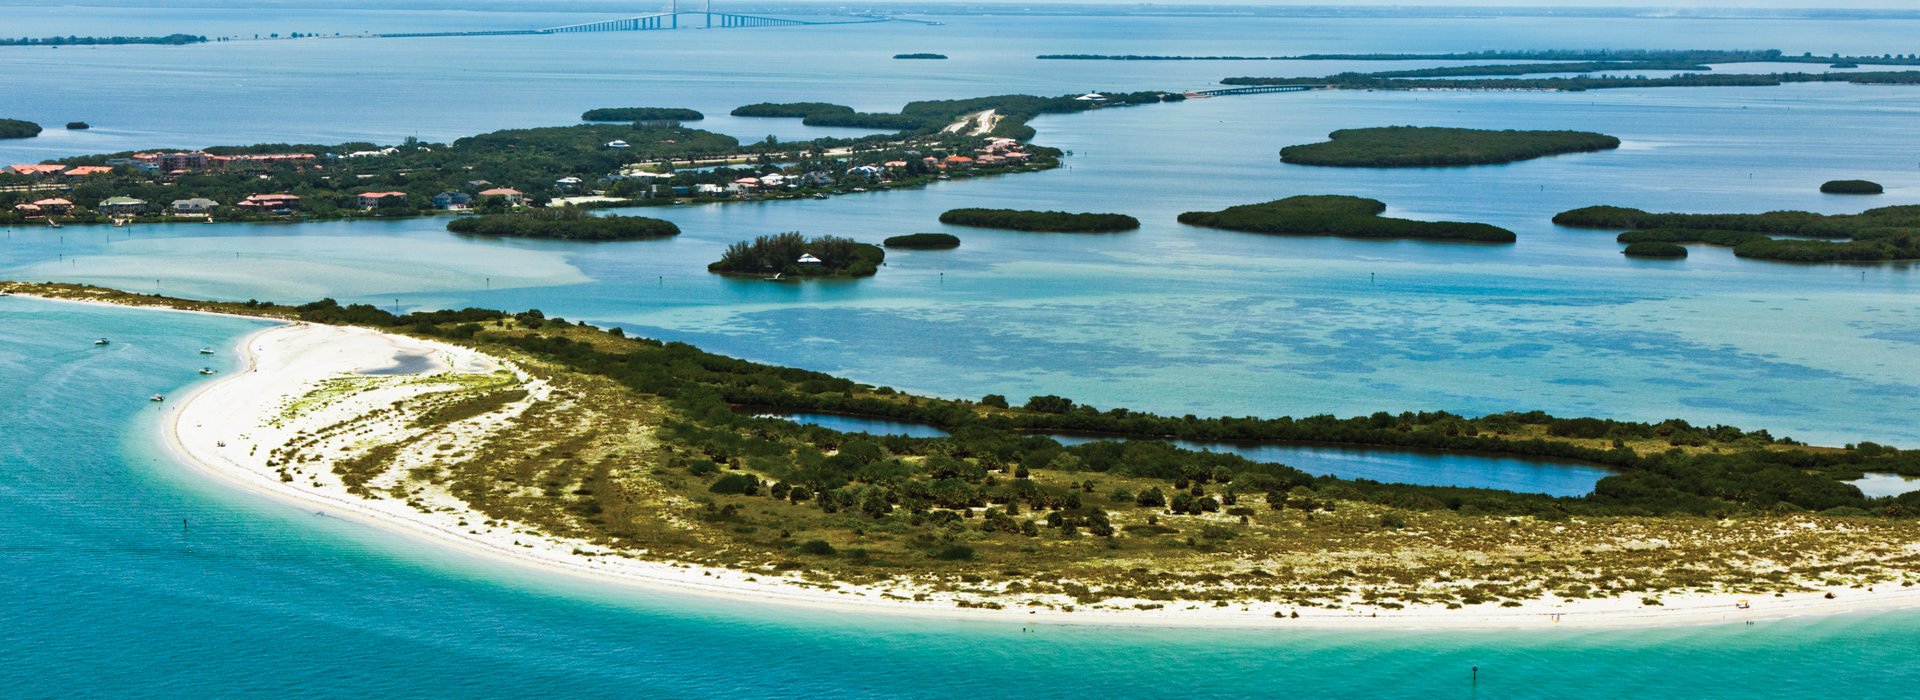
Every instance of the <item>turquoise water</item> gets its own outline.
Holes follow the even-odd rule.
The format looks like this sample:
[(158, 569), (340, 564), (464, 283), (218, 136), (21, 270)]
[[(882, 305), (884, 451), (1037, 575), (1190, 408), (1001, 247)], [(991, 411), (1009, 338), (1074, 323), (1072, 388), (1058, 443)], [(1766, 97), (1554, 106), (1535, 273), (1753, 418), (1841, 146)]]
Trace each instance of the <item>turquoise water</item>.
[[(0, 278), (81, 281), (191, 296), (304, 302), (321, 296), (400, 307), (529, 307), (746, 357), (948, 396), (1060, 394), (1097, 405), (1216, 415), (1525, 410), (1744, 425), (1823, 442), (1920, 442), (1920, 386), (1913, 377), (1920, 285), (1911, 266), (1789, 266), (1743, 261), (1709, 248), (1680, 263), (1624, 260), (1608, 233), (1553, 228), (1551, 213), (1597, 202), (1708, 212), (1800, 208), (1835, 213), (1920, 201), (1920, 163), (1910, 148), (1920, 91), (1835, 85), (1752, 89), (1610, 91), (1579, 95), (1322, 93), (1235, 98), (1039, 119), (1040, 141), (1075, 152), (1062, 171), (820, 201), (645, 210), (687, 230), (674, 240), (588, 245), (453, 238), (434, 221), (0, 230)], [(199, 382), (197, 347), (225, 344), (257, 326), (244, 321), (0, 299), (0, 697), (237, 695), (831, 697), (1318, 695), (1340, 697), (1904, 697), (1920, 677), (1908, 660), (1917, 612), (1624, 632), (1413, 633), (1092, 629), (876, 618), (617, 590), (474, 559), (230, 489), (181, 468), (153, 440), (159, 409), (144, 398)], [(1585, 47), (1773, 47), (1795, 52), (1911, 53), (1920, 22), (1630, 20), (963, 17), (947, 24), (454, 40), (243, 42), (188, 48), (0, 49), (6, 116), (98, 127), (0, 143), (0, 163), (154, 146), (449, 138), (491, 129), (566, 123), (588, 107), (653, 104), (705, 110), (703, 126), (750, 139), (848, 133), (723, 115), (743, 102), (820, 99), (890, 110), (911, 99), (1116, 88), (1189, 88), (1235, 74), (1307, 74), (1369, 69), (1365, 64), (1033, 62), (1035, 53), (1251, 54)], [(1341, 127), (1393, 124), (1606, 130), (1626, 140), (1622, 150), (1489, 168), (1368, 172), (1282, 166), (1275, 151)], [(539, 26), (579, 14), (470, 12), (420, 3), (383, 11), (237, 10), (208, 8), (7, 7), (9, 34), (267, 33)], [(1361, 194), (1387, 200), (1393, 215), (1487, 221), (1521, 233), (1512, 247), (1260, 237), (1177, 226), (1177, 212), (1310, 193)], [(950, 229), (966, 241), (957, 251), (897, 251), (874, 279), (789, 286), (712, 277), (701, 270), (728, 242), (790, 229), (871, 238)], [(1136, 233), (1085, 238), (943, 228), (934, 216), (957, 205), (1125, 211), (1147, 223)], [(1889, 186), (1872, 201), (1822, 196), (1814, 188), (1834, 177), (1865, 177)], [(888, 60), (914, 49), (951, 54), (950, 62)]]
[[(1605, 468), (1579, 462), (1429, 451), (1370, 449), (1323, 445), (1174, 441), (1181, 448), (1235, 454), (1254, 461), (1286, 464), (1312, 474), (1387, 482), (1497, 489), (1560, 496), (1579, 496), (1591, 493), (1596, 483), (1613, 472)], [(769, 414), (793, 422), (841, 431), (926, 438), (947, 436), (947, 431), (930, 425), (835, 414), (807, 413)], [(1061, 444), (1072, 445), (1109, 439), (1101, 435), (1049, 435)]]
[[(220, 347), (260, 326), (254, 322), (0, 298), (1, 435), (34, 437), (0, 441), (0, 540), (8, 584), (0, 587), (0, 697), (193, 697), (294, 694), (311, 697), (836, 697), (1079, 696), (1092, 687), (1113, 698), (1295, 694), (1340, 697), (1902, 697), (1920, 677), (1907, 658), (1920, 614), (1907, 613), (1617, 632), (1348, 632), (1125, 629), (871, 617), (608, 588), (445, 552), (417, 541), (241, 492), (187, 470), (161, 453), (152, 437), (160, 414), (144, 397), (197, 383), (198, 346)], [(89, 343), (102, 334), (115, 340), (106, 350)], [(1468, 682), (1473, 664), (1482, 670), (1477, 688)]]

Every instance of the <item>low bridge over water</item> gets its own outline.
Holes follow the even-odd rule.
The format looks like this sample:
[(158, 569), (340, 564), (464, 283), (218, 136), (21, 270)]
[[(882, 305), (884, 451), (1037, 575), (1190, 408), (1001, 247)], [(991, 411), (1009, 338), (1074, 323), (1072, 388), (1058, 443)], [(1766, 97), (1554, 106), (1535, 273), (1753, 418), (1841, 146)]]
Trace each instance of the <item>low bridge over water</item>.
[(1234, 95), (1304, 91), (1326, 89), (1331, 89), (1331, 85), (1318, 84), (1314, 85), (1279, 85), (1234, 87), (1187, 91), (1184, 95), (1189, 98), (1198, 98)]
[(372, 35), (385, 38), (503, 36), (604, 32), (666, 30), (689, 28), (738, 28), (806, 26), (872, 23), (894, 21), (887, 17), (871, 16), (853, 16), (844, 18), (808, 20), (771, 17), (712, 11), (710, 2), (706, 10), (682, 11), (676, 8), (667, 12), (537, 29), (436, 32), (384, 33)]

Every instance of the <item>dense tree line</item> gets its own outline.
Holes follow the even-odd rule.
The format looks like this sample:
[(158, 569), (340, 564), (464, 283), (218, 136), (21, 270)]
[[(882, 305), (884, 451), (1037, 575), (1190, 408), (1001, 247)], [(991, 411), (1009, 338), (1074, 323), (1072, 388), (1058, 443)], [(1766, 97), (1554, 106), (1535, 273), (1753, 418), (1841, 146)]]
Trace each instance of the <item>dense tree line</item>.
[(1626, 245), (1622, 254), (1633, 257), (1666, 258), (1684, 258), (1688, 256), (1688, 250), (1683, 246), (1675, 243), (1659, 242), (1637, 242)]
[[(1554, 223), (1577, 228), (1631, 229), (1616, 238), (1622, 243), (1702, 243), (1733, 246), (1735, 256), (1789, 262), (1865, 262), (1920, 259), (1920, 205), (1880, 207), (1854, 215), (1826, 215), (1800, 211), (1779, 211), (1756, 214), (1710, 214), (1654, 213), (1630, 208), (1597, 205), (1563, 212), (1554, 216)], [(1808, 238), (1836, 240), (1802, 240)]]
[(0, 119), (0, 139), (8, 139), (29, 138), (37, 136), (43, 129), (38, 124), (27, 121), (11, 119)]
[(961, 208), (943, 212), (938, 219), (941, 223), (964, 226), (1040, 232), (1100, 233), (1126, 231), (1140, 228), (1139, 220), (1127, 215), (1106, 213), (1073, 213), (1061, 211), (1041, 211), (979, 208)]
[(936, 53), (904, 53), (894, 55), (893, 59), (910, 60), (943, 60), (949, 57), (945, 55)]
[(633, 108), (600, 108), (588, 110), (582, 114), (581, 119), (588, 122), (661, 122), (666, 121), (679, 122), (704, 120), (704, 114), (695, 110), (682, 108), (635, 107)]
[(92, 37), (76, 36), (35, 38), (25, 37), (14, 39), (0, 39), (0, 46), (63, 46), (76, 45), (80, 46), (97, 45), (183, 45), (208, 42), (207, 37), (177, 33), (163, 36), (134, 36)]
[(639, 216), (594, 216), (574, 207), (534, 209), (510, 213), (486, 214), (457, 218), (447, 224), (447, 230), (457, 233), (474, 235), (572, 240), (614, 241), (669, 237), (680, 234), (680, 229), (672, 222)]
[(1377, 200), (1349, 196), (1327, 195), (1303, 195), (1257, 204), (1241, 205), (1214, 212), (1185, 212), (1178, 216), (1183, 224), (1268, 234), (1331, 236), (1366, 238), (1398, 238), (1508, 243), (1516, 241), (1515, 233), (1483, 223), (1417, 221), (1379, 216), (1386, 210), (1385, 204)]
[(1333, 131), (1326, 142), (1285, 147), (1280, 151), (1282, 162), (1309, 165), (1352, 167), (1424, 167), (1499, 164), (1561, 154), (1616, 149), (1621, 142), (1615, 137), (1591, 132), (1565, 131), (1486, 130), (1457, 128), (1394, 126)]
[(816, 126), (867, 128), (895, 130), (907, 134), (935, 133), (965, 115), (992, 109), (1002, 118), (989, 135), (1026, 140), (1035, 134), (1026, 121), (1044, 114), (1070, 113), (1108, 106), (1123, 106), (1183, 100), (1181, 94), (1150, 91), (1145, 92), (1105, 93), (1100, 101), (1078, 99), (1077, 95), (1042, 97), (1027, 95), (1003, 95), (963, 99), (917, 101), (906, 104), (899, 113), (863, 113), (843, 105), (814, 102), (780, 103), (758, 103), (739, 107), (732, 111), (732, 116), (755, 117), (800, 118), (805, 125)]
[(959, 247), (961, 241), (957, 236), (943, 233), (915, 233), (889, 237), (883, 240), (884, 247), (915, 249), (949, 249)]
[(1344, 73), (1323, 77), (1235, 77), (1223, 79), (1221, 84), (1245, 86), (1324, 85), (1339, 89), (1389, 90), (1527, 90), (1576, 92), (1589, 90), (1676, 87), (1763, 87), (1794, 83), (1834, 82), (1859, 84), (1904, 85), (1920, 84), (1920, 71), (1886, 71), (1882, 72), (1736, 74), (1685, 73), (1668, 77), (1599, 77), (1593, 76), (1525, 78), (1392, 78), (1370, 73)]
[(1882, 194), (1884, 190), (1883, 186), (1875, 182), (1864, 180), (1834, 180), (1823, 183), (1820, 188), (1821, 192), (1831, 194)]
[[(729, 274), (779, 274), (796, 277), (819, 276), (836, 276), (857, 277), (874, 275), (884, 260), (884, 251), (880, 247), (833, 236), (822, 236), (810, 239), (798, 233), (790, 232), (763, 236), (729, 245), (719, 260), (709, 265), (709, 272)], [(821, 261), (816, 265), (803, 265), (798, 261), (808, 254)]]

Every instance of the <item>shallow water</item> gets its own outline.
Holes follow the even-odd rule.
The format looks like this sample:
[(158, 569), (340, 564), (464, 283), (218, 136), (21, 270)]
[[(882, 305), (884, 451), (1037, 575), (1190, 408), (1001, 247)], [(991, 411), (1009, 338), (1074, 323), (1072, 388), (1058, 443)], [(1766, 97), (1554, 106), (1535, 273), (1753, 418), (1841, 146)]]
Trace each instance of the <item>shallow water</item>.
[[(645, 210), (687, 230), (678, 239), (592, 246), (453, 238), (435, 221), (0, 230), (0, 277), (85, 281), (193, 297), (539, 309), (733, 354), (951, 396), (1054, 394), (1175, 414), (1350, 414), (1430, 408), (1477, 412), (1515, 409), (1736, 424), (1828, 443), (1920, 441), (1911, 349), (1920, 341), (1912, 267), (1785, 266), (1743, 261), (1709, 248), (1680, 263), (1623, 260), (1608, 233), (1555, 229), (1552, 212), (1602, 202), (1663, 209), (1848, 211), (1920, 200), (1920, 171), (1907, 151), (1920, 91), (1824, 85), (1752, 89), (1611, 91), (1580, 95), (1327, 93), (1231, 98), (1040, 119), (1041, 142), (1075, 152), (1062, 171), (818, 201)], [(240, 320), (0, 300), (0, 551), (9, 578), (0, 589), (0, 696), (287, 696), (945, 697), (1096, 693), (1118, 698), (1290, 694), (1348, 697), (1903, 697), (1920, 678), (1907, 657), (1919, 612), (1656, 630), (1450, 633), (1086, 629), (875, 618), (609, 589), (468, 557), (226, 488), (187, 471), (159, 448), (153, 392), (176, 394), (197, 380), (201, 345), (224, 347), (258, 325)], [(965, 17), (947, 24), (481, 39), (231, 43), (189, 48), (0, 49), (9, 117), (98, 127), (0, 143), (0, 163), (155, 146), (448, 138), (499, 128), (567, 123), (588, 107), (689, 106), (711, 115), (701, 126), (749, 139), (847, 133), (724, 115), (744, 102), (824, 99), (885, 110), (917, 98), (1199, 86), (1232, 74), (1305, 75), (1371, 68), (1361, 63), (1036, 62), (1035, 53), (1255, 54), (1569, 47), (1777, 47), (1791, 52), (1908, 53), (1920, 22), (1900, 21)], [(1627, 140), (1622, 150), (1478, 169), (1351, 171), (1281, 166), (1275, 151), (1343, 127), (1397, 124), (1606, 130)], [(11, 35), (314, 32), (540, 25), (572, 14), (448, 11), (448, 4), (349, 12), (227, 6), (203, 8), (9, 7)], [(1177, 212), (1310, 193), (1357, 193), (1386, 200), (1395, 215), (1485, 221), (1519, 231), (1521, 243), (1506, 247), (1272, 238), (1179, 227)], [(948, 229), (966, 240), (958, 251), (898, 252), (873, 280), (783, 286), (711, 277), (701, 271), (728, 241), (790, 229), (867, 238)], [(943, 228), (933, 217), (957, 205), (1126, 211), (1147, 222), (1140, 232), (1085, 238)], [(1814, 187), (1839, 176), (1888, 184), (1872, 202), (1819, 195)], [(952, 61), (889, 61), (914, 49), (947, 52)]]

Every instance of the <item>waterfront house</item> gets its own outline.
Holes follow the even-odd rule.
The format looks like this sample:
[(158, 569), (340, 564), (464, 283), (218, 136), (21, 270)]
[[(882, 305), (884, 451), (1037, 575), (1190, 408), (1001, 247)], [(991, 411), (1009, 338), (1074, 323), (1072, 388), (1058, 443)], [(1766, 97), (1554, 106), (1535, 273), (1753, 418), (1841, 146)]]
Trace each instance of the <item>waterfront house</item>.
[(901, 169), (903, 170), (909, 167), (908, 162), (903, 160), (895, 160), (893, 161), (888, 161), (882, 164), (886, 169)]
[(762, 186), (769, 189), (782, 187), (788, 184), (789, 178), (779, 173), (770, 173), (759, 178), (760, 182)]
[(802, 180), (806, 187), (830, 187), (835, 184), (835, 180), (829, 173), (822, 171), (809, 171), (802, 176)]
[(434, 207), (443, 210), (460, 210), (468, 208), (473, 197), (463, 192), (449, 191), (434, 195), (431, 200)]
[(1090, 92), (1090, 93), (1074, 98), (1074, 99), (1078, 101), (1100, 103), (1104, 102), (1108, 99), (1104, 95)]
[(717, 196), (726, 193), (727, 189), (715, 184), (705, 183), (695, 185), (695, 191), (702, 196)]
[(29, 203), (22, 203), (14, 205), (14, 211), (18, 214), (25, 218), (35, 218), (43, 215), (43, 209), (37, 205)]
[(944, 159), (943, 164), (949, 168), (960, 169), (969, 168), (973, 166), (975, 159), (967, 156), (953, 155)]
[(6, 171), (19, 175), (31, 177), (41, 177), (62, 174), (68, 166), (55, 164), (17, 164), (6, 167)]
[[(850, 176), (859, 177), (871, 180), (881, 178), (885, 173), (885, 169), (881, 167), (873, 165), (861, 165), (847, 169), (846, 174)], [(902, 167), (906, 164), (901, 161)]]
[(761, 178), (745, 177), (734, 180), (727, 185), (727, 191), (736, 195), (740, 195), (749, 194), (761, 186)]
[(145, 213), (148, 206), (147, 202), (135, 198), (124, 196), (116, 196), (100, 201), (96, 208), (101, 213), (110, 217), (137, 216)]
[(606, 146), (611, 149), (625, 149), (630, 147), (629, 143), (623, 140), (615, 140), (607, 143)]
[(525, 199), (525, 194), (515, 189), (507, 188), (492, 188), (477, 192), (478, 196), (483, 198), (494, 197), (499, 197), (511, 205), (519, 205), (524, 203)]
[(170, 206), (173, 213), (179, 215), (209, 215), (219, 206), (216, 201), (205, 198), (190, 198), (186, 199), (174, 200)]
[(1011, 162), (1025, 162), (1029, 160), (1030, 154), (1023, 152), (1006, 152), (1001, 157)]
[(796, 265), (803, 268), (818, 268), (824, 265), (824, 262), (819, 258), (811, 254), (804, 254), (796, 261)]
[(125, 167), (142, 174), (155, 174), (159, 173), (159, 167), (154, 163), (134, 158), (115, 158), (104, 161), (107, 167)]
[(403, 204), (407, 201), (407, 192), (370, 192), (357, 195), (358, 205), (365, 209), (371, 210)]
[(585, 181), (578, 177), (568, 176), (556, 180), (555, 185), (564, 191), (572, 191)]
[(114, 168), (106, 166), (75, 166), (62, 173), (62, 177), (75, 178), (82, 178), (111, 173)]
[(258, 194), (249, 196), (235, 205), (243, 210), (278, 213), (283, 214), (298, 211), (302, 208), (301, 197), (289, 194)]
[(63, 198), (49, 198), (31, 202), (35, 206), (39, 207), (46, 216), (62, 216), (70, 214), (74, 206), (72, 202)]

